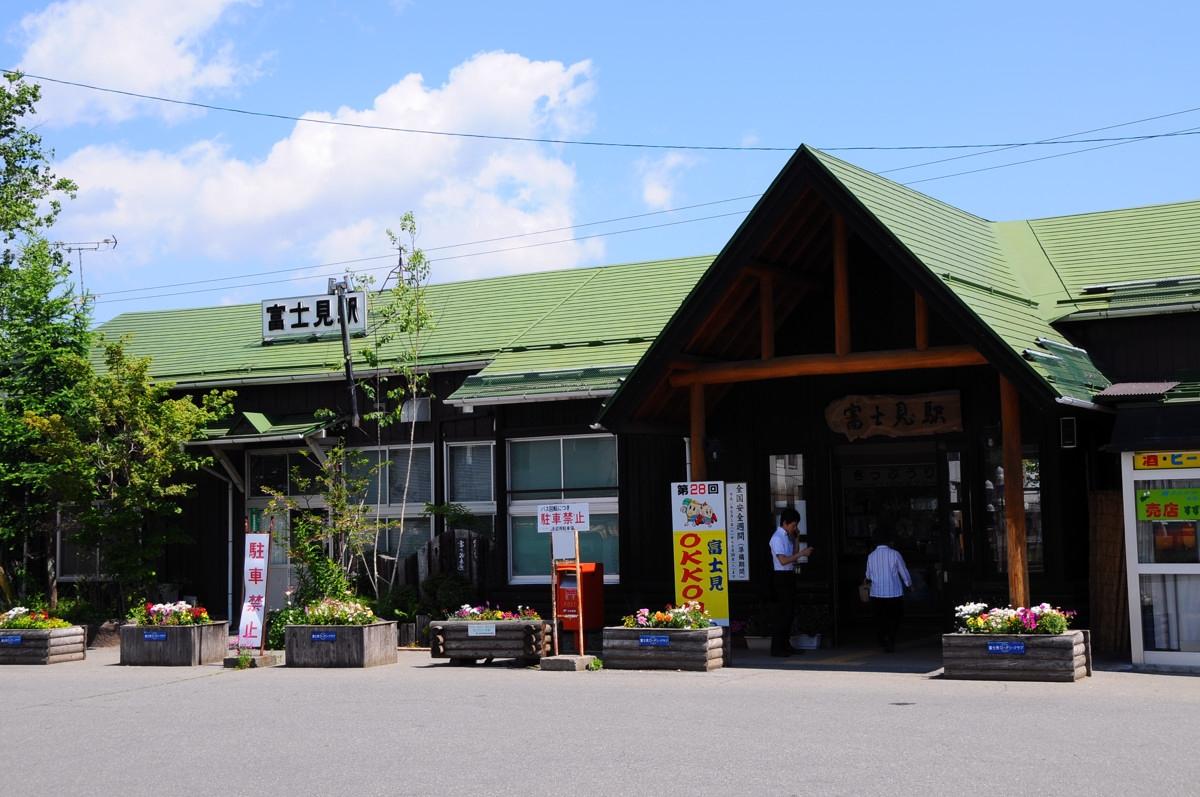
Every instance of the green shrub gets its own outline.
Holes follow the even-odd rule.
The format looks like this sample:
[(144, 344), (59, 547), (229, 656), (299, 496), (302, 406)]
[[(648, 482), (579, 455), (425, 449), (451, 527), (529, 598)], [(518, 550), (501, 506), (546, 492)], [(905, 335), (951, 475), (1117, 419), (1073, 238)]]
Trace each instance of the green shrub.
[(286, 637), (285, 630), (287, 625), (296, 624), (304, 624), (306, 620), (303, 608), (299, 607), (289, 607), (287, 608), (273, 611), (268, 614), (267, 623), (267, 648), (273, 650), (284, 650)]

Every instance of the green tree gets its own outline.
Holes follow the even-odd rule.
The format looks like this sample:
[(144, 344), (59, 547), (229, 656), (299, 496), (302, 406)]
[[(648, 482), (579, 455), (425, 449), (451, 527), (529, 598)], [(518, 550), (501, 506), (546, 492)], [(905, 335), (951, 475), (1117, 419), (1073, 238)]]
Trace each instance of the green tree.
[[(374, 519), (374, 542), (360, 553), (364, 575), (378, 599), (385, 599), (395, 587), (400, 563), (399, 556), (404, 534), (416, 429), (416, 399), (430, 397), (428, 374), (419, 368), (426, 339), (434, 326), (426, 295), (430, 274), (429, 264), (422, 250), (416, 246), (417, 226), (414, 214), (410, 211), (403, 215), (397, 232), (389, 229), (387, 233), (400, 258), (391, 288), (383, 292), (372, 305), (374, 337), (361, 353), (368, 366), (374, 370), (377, 378), (361, 382), (359, 386), (376, 407), (363, 416), (376, 424), (377, 444), (382, 444), (382, 429), (405, 421), (405, 406), (409, 406), (408, 444), (401, 496), (401, 508), (395, 535), (384, 535), (386, 524), (376, 511)], [(376, 494), (374, 502), (377, 507), (388, 502), (385, 496)], [(380, 541), (394, 539), (392, 547), (381, 546)], [(390, 462), (380, 462), (378, 468), (389, 468)], [(383, 479), (377, 479), (378, 491), (382, 491)]]
[[(303, 606), (327, 597), (344, 598), (352, 594), (358, 564), (375, 535), (368, 518), (364, 498), (368, 480), (364, 477), (366, 458), (360, 453), (346, 447), (344, 440), (340, 440), (327, 452), (313, 475), (306, 475), (303, 468), (294, 468), (289, 478), (295, 492), (306, 497), (303, 502), (270, 487), (262, 488), (271, 497), (267, 512), (289, 517), (291, 539), (289, 557), (297, 563), (299, 580), (295, 596), (297, 605)], [(314, 505), (313, 497), (319, 497), (319, 505)]]
[(148, 594), (156, 580), (155, 568), (171, 538), (163, 521), (181, 512), (179, 501), (195, 487), (183, 478), (209, 461), (192, 453), (185, 444), (199, 436), (200, 430), (230, 413), (233, 391), (212, 391), (197, 402), (190, 396), (170, 398), (170, 383), (154, 383), (149, 376), (150, 359), (128, 356), (121, 341), (104, 344), (104, 371), (86, 373), (79, 386), (86, 415), (69, 416), (26, 412), (25, 423), (43, 439), (33, 448), (36, 455), (62, 464), (62, 479), (55, 487), (75, 502), (82, 529), (77, 537), (83, 545), (99, 548), (106, 573), (116, 581), (121, 600)]
[(57, 604), (57, 570), (55, 560), (55, 519), (60, 498), (53, 486), (68, 481), (68, 464), (36, 454), (37, 433), (23, 421), (26, 413), (74, 417), (84, 410), (80, 382), (88, 372), (89, 316), (87, 305), (75, 294), (63, 256), (44, 236), (60, 212), (62, 198), (75, 195), (73, 182), (54, 176), (49, 165), (52, 154), (26, 124), (40, 96), (39, 87), (11, 74), (0, 83), (0, 153), (3, 157), (3, 171), (0, 175), (0, 590), (10, 602), (42, 581), (30, 568), (36, 560), (44, 563), (44, 587), (52, 609)]

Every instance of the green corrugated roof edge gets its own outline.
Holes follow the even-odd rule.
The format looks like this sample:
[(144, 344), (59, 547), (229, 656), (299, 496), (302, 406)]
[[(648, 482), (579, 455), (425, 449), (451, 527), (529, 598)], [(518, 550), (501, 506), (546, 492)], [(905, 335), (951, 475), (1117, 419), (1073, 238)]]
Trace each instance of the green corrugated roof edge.
[(327, 426), (331, 423), (330, 419), (320, 418), (314, 413), (306, 413), (272, 417), (264, 413), (247, 411), (239, 413), (225, 421), (222, 426), (201, 429), (202, 442), (214, 441), (224, 438), (249, 439), (259, 437), (270, 437), (282, 435), (298, 435), (303, 436)]
[[(990, 330), (1060, 397), (1088, 401), (1109, 383), (1083, 350), (1071, 348), (1064, 337), (1049, 322), (1062, 313), (1056, 302), (1068, 294), (1028, 222), (991, 222), (819, 151), (809, 149), (832, 176), (932, 274), (940, 280), (980, 322), (983, 327)], [(1068, 358), (1059, 347), (1073, 349)]]
[[(554, 370), (572, 371), (584, 366), (632, 364), (661, 329), (713, 258), (704, 256), (561, 270), (431, 285), (427, 298), (435, 318), (419, 363), (427, 367), (490, 363), (499, 355), (512, 354), (506, 364), (531, 374)], [(123, 314), (98, 327), (107, 338), (130, 337), (129, 353), (150, 358), (152, 379), (192, 385), (276, 379), (334, 378), (341, 373), (341, 343), (336, 340), (261, 345), (260, 304)], [(352, 342), (358, 368), (366, 367), (360, 351), (371, 343), (361, 338)], [(399, 342), (384, 352), (384, 362), (395, 355)], [(635, 357), (629, 350), (640, 346)]]

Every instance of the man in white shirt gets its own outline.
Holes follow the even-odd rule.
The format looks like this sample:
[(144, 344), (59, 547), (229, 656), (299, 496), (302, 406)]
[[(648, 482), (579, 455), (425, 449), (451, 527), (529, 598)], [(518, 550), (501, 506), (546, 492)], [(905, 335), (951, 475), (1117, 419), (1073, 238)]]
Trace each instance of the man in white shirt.
[(771, 646), (771, 655), (783, 657), (802, 652), (791, 647), (790, 638), (795, 599), (795, 562), (813, 552), (811, 546), (797, 549), (796, 540), (800, 518), (798, 511), (789, 507), (780, 512), (780, 525), (770, 539), (773, 568), (773, 587), (776, 606)]
[(867, 558), (865, 577), (870, 583), (870, 599), (876, 623), (879, 642), (886, 652), (894, 651), (897, 632), (903, 617), (903, 589), (912, 585), (911, 578), (901, 554), (891, 547), (891, 531), (880, 527), (875, 534), (877, 546)]

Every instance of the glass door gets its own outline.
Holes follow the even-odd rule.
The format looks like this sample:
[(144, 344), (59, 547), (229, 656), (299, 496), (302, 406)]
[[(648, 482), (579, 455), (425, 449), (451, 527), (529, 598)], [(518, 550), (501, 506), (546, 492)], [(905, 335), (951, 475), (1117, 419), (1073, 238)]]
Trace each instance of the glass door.
[(287, 598), (295, 584), (296, 576), (289, 557), (290, 543), (290, 530), (287, 514), (272, 514), (268, 512), (264, 502), (261, 506), (248, 506), (248, 524), (250, 533), (269, 533), (271, 537), (268, 559), (267, 590), (267, 611), (283, 608), (287, 605)]
[(1132, 660), (1134, 664), (1200, 667), (1200, 545), (1197, 541), (1197, 530), (1200, 525), (1200, 468), (1182, 467), (1200, 458), (1192, 452), (1122, 454), (1126, 548)]

